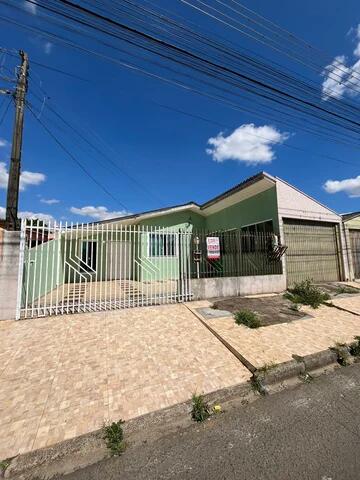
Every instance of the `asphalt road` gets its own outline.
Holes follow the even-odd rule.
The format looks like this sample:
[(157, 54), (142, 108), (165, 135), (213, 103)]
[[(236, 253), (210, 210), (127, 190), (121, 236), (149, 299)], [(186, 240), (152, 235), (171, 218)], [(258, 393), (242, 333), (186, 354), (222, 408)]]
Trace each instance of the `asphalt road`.
[(201, 425), (196, 424), (180, 434), (170, 435), (152, 443), (130, 448), (120, 457), (113, 458), (61, 478), (75, 480), (186, 479), (287, 480), (291, 479), (346, 480), (360, 480), (360, 363), (319, 378), (310, 383), (259, 400), (249, 405), (228, 411)]

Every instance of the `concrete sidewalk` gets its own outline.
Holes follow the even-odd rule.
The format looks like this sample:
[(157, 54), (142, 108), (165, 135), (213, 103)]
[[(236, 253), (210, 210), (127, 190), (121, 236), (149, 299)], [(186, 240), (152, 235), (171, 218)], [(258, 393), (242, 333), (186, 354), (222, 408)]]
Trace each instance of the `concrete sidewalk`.
[[(337, 343), (351, 343), (356, 335), (360, 335), (360, 317), (348, 312), (325, 306), (315, 309), (303, 306), (303, 309), (309, 316), (291, 322), (252, 329), (236, 324), (233, 317), (227, 317), (208, 319), (202, 316), (202, 320), (224, 340), (256, 368), (260, 368), (266, 365), (283, 363), (293, 359), (292, 355), (304, 356), (325, 350)], [(340, 304), (351, 304), (354, 311), (360, 307), (360, 295), (336, 300)], [(211, 302), (204, 301), (188, 304), (190, 308), (200, 316), (198, 308), (211, 306)]]
[(16, 322), (10, 321), (0, 322), (0, 459), (12, 456), (56, 443), (100, 428), (106, 420), (128, 419), (181, 402), (188, 400), (194, 392), (207, 393), (249, 380), (250, 373), (198, 320), (184, 305), (176, 304), (91, 314), (58, 316)]
[[(198, 308), (209, 306), (209, 301), (138, 308), (89, 314), (56, 316), (16, 322), (11, 320), (0, 323), (0, 460), (9, 457), (53, 444), (100, 428), (106, 420), (126, 420), (189, 400), (193, 393), (208, 393), (249, 381), (251, 374), (240, 362), (198, 319)], [(309, 317), (283, 324), (271, 325), (254, 330), (236, 325), (232, 316), (205, 320), (208, 325), (256, 368), (291, 360), (293, 354), (302, 356), (325, 350), (336, 343), (351, 342), (360, 332), (360, 317), (351, 313), (323, 306), (316, 310), (306, 309)], [(351, 296), (353, 310), (360, 308), (360, 296)]]

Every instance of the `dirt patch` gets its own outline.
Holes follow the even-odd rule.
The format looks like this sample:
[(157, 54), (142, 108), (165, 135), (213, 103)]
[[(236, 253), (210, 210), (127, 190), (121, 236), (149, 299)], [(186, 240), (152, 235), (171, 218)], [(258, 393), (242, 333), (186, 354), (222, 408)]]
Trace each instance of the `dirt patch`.
[(260, 320), (261, 326), (266, 326), (283, 323), (288, 323), (308, 316), (307, 314), (301, 311), (295, 311), (290, 308), (294, 305), (290, 301), (285, 299), (282, 295), (278, 295), (269, 297), (271, 296), (253, 298), (241, 297), (230, 297), (214, 301), (213, 305), (216, 309), (229, 311), (229, 312), (234, 313), (237, 311), (245, 309), (255, 312)]

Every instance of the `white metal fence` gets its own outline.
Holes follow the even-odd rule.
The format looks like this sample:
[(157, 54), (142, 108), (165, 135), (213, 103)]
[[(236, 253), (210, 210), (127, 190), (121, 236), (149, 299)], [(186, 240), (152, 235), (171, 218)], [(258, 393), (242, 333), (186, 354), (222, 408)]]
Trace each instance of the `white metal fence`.
[(17, 318), (23, 318), (70, 313), (108, 310), (148, 305), (186, 301), (191, 299), (191, 284), (190, 279), (191, 263), (191, 233), (162, 227), (128, 226), (105, 223), (99, 224), (47, 223), (37, 220), (22, 220), (18, 307)]

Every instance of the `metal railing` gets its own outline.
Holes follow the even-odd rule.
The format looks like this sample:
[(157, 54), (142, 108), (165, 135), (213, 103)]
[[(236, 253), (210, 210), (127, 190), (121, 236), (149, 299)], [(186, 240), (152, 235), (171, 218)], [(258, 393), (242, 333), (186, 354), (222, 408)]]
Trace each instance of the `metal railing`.
[(35, 220), (23, 220), (21, 236), (21, 270), (18, 316), (24, 318), (69, 313), (97, 311), (191, 300), (190, 272), (191, 268), (191, 234), (168, 228), (109, 224), (47, 223)]
[[(191, 274), (193, 278), (231, 277), (240, 276), (248, 276), (278, 274), (282, 274), (282, 266), (281, 257), (285, 251), (285, 248), (278, 244), (277, 237), (272, 233), (248, 233), (236, 229), (228, 231), (211, 231), (198, 230), (193, 233), (192, 252), (193, 258), (198, 250), (198, 262), (193, 262)], [(210, 236), (219, 238), (220, 253), (220, 258), (215, 260), (208, 258), (206, 239)]]

